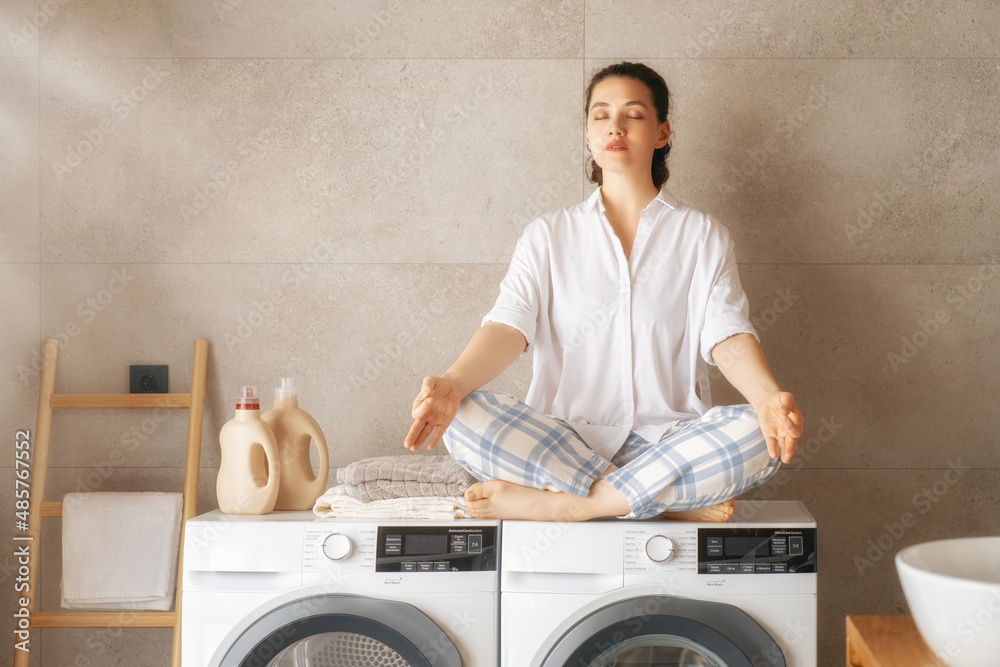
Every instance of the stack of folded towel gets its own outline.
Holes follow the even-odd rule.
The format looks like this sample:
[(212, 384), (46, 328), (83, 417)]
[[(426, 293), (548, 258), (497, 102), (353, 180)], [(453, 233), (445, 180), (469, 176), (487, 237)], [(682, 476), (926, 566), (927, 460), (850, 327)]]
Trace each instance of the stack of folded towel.
[(363, 459), (352, 463), (337, 472), (338, 485), (330, 489), (316, 501), (313, 512), (319, 516), (342, 518), (388, 518), (440, 520), (471, 517), (465, 505), (464, 492), (476, 480), (449, 456), (415, 456), (411, 454)]
[(63, 503), (63, 555), (62, 606), (71, 609), (114, 609), (169, 610), (174, 600), (182, 513), (182, 494), (145, 492), (141, 493), (75, 493), (65, 495)]

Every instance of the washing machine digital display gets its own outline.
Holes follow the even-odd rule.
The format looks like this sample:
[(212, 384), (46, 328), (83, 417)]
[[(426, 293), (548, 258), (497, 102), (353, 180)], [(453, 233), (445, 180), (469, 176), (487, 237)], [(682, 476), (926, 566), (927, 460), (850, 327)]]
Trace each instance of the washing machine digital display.
[(497, 526), (452, 527), (444, 526), (380, 526), (377, 532), (375, 570), (379, 572), (427, 572), (496, 571)]
[(763, 574), (816, 573), (816, 528), (698, 528), (698, 573), (703, 574)]

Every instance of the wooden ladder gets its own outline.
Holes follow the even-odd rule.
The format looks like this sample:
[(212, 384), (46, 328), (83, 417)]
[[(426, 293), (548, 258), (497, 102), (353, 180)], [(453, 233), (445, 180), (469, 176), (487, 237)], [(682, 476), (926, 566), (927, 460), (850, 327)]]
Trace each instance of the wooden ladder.
[[(28, 564), (28, 589), (22, 595), (27, 598), (31, 628), (97, 628), (101, 627), (146, 628), (174, 628), (171, 667), (180, 667), (182, 572), (184, 522), (196, 515), (208, 347), (207, 340), (197, 339), (194, 344), (190, 393), (144, 394), (53, 394), (58, 342), (49, 338), (44, 343), (34, 447), (32, 451), (28, 528), (22, 544), (28, 544), (31, 554)], [(119, 611), (33, 612), (37, 589), (37, 574), (40, 558), (41, 517), (58, 517), (62, 515), (62, 502), (43, 502), (44, 496), (52, 413), (53, 409), (163, 409), (189, 409), (183, 496), (183, 513), (177, 571), (177, 587), (173, 611)], [(29, 652), (15, 648), (13, 667), (28, 667)]]

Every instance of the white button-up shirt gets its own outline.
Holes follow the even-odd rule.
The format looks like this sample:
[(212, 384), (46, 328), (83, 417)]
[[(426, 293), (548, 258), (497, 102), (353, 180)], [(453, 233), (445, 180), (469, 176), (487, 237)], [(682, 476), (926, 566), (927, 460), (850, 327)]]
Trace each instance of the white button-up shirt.
[(599, 188), (586, 201), (536, 219), (527, 226), (519, 240), (495, 306), (482, 320), (503, 323), (521, 331), (533, 348), (533, 377), (524, 403), (539, 411), (568, 421), (590, 447), (610, 461), (632, 431), (654, 443), (677, 422), (704, 414), (711, 405), (708, 371), (713, 345), (737, 333), (757, 334), (749, 320), (748, 302), (741, 286), (728, 229), (709, 216), (679, 202), (664, 188), (642, 212), (629, 259), (608, 221)]

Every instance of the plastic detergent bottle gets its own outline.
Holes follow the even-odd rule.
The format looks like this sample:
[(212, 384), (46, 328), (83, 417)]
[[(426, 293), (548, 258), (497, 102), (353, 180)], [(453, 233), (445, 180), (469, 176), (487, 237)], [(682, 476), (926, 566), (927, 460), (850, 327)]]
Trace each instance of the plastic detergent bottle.
[(273, 510), (278, 496), (281, 467), (276, 439), (271, 428), (260, 416), (260, 405), (255, 386), (243, 386), (236, 405), (235, 417), (223, 426), (220, 433), (220, 441), (222, 456), (217, 482), (217, 495), (221, 511), (228, 514), (241, 514), (254, 515), (267, 514)]
[[(280, 480), (277, 500), (275, 510), (311, 510), (317, 498), (325, 492), (329, 469), (329, 454), (326, 441), (318, 424), (312, 416), (298, 406), (298, 394), (291, 378), (280, 378), (280, 385), (275, 391), (274, 407), (261, 417), (272, 428), (277, 441), (280, 460)], [(310, 458), (310, 440), (316, 443), (319, 469), (314, 473)]]

